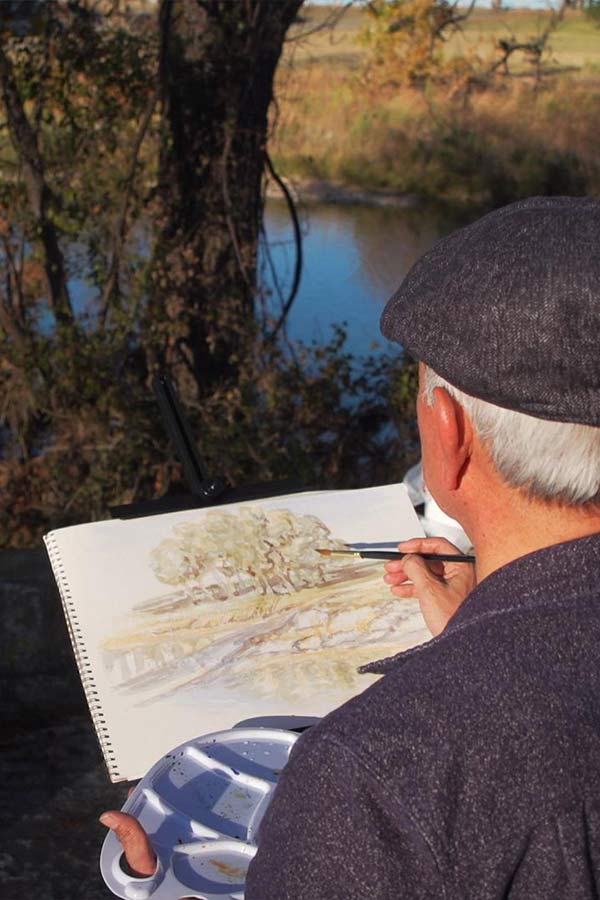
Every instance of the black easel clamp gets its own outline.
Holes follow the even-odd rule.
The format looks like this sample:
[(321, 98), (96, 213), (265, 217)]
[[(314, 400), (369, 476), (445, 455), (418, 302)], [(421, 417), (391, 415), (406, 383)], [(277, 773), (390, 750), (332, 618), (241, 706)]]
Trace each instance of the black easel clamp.
[(160, 374), (154, 377), (152, 386), (163, 420), (164, 426), (180, 460), (190, 492), (163, 496), (156, 499), (110, 507), (112, 518), (133, 518), (205, 507), (215, 504), (224, 504), (272, 497), (301, 491), (307, 489), (288, 479), (269, 483), (233, 488), (220, 476), (210, 476), (198, 452), (191, 428), (172, 383), (166, 375)]
[(181, 462), (187, 483), (193, 495), (213, 501), (223, 494), (227, 487), (225, 480), (219, 476), (211, 477), (201, 459), (188, 421), (182, 408), (172, 383), (166, 375), (160, 374), (153, 378), (152, 387), (163, 418), (164, 425)]

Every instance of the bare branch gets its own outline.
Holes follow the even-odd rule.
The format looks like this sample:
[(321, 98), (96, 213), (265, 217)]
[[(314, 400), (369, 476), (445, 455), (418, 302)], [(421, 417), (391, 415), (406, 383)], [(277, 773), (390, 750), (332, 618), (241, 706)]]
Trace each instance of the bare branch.
[(44, 255), (44, 264), (50, 304), (59, 326), (74, 328), (74, 317), (67, 285), (67, 279), (63, 255), (59, 245), (57, 232), (49, 214), (50, 192), (44, 176), (44, 167), (37, 143), (37, 137), (25, 113), (22, 99), (15, 81), (11, 63), (0, 45), (0, 88), (7, 116), (11, 140), (22, 165), (30, 206), (38, 227)]
[(470, 0), (468, 7), (462, 12), (457, 12), (458, 8), (458, 2), (452, 4), (447, 7), (448, 11), (448, 17), (442, 20), (434, 32), (435, 36), (443, 40), (448, 40), (444, 33), (447, 28), (451, 27), (452, 31), (462, 31), (462, 23), (469, 18), (475, 6), (476, 0)]
[(121, 255), (127, 232), (127, 217), (140, 151), (160, 95), (160, 89), (157, 87), (151, 96), (147, 108), (141, 121), (134, 141), (130, 166), (123, 187), (123, 193), (119, 213), (113, 235), (113, 244), (109, 272), (100, 303), (100, 312), (99, 317), (102, 328), (104, 327), (110, 302), (114, 295), (118, 293), (119, 272)]
[(509, 60), (514, 54), (519, 52), (523, 53), (528, 61), (534, 66), (537, 78), (540, 79), (542, 58), (547, 46), (548, 40), (553, 31), (559, 26), (563, 19), (567, 5), (567, 0), (562, 0), (561, 6), (556, 10), (551, 10), (550, 18), (548, 23), (541, 33), (524, 41), (520, 40), (512, 33), (509, 38), (502, 38), (497, 40), (496, 47), (500, 52), (500, 58), (490, 66), (485, 75), (489, 76), (502, 68), (506, 76), (510, 74), (508, 66)]
[(274, 168), (269, 155), (265, 151), (265, 160), (269, 172), (280, 188), (285, 197), (293, 224), (296, 249), (296, 262), (293, 282), (288, 298), (284, 304), (278, 321), (268, 339), (272, 341), (277, 337), (288, 316), (299, 287), (301, 277), (303, 257), (302, 250), (302, 239), (299, 221), (293, 199), (289, 190)]
[(354, 4), (355, 0), (348, 0), (340, 9), (336, 9), (330, 13), (317, 25), (295, 35), (285, 38), (285, 43), (292, 43), (303, 40), (317, 33), (326, 29), (333, 29), (339, 22), (350, 7)]
[[(22, 285), (21, 273), (15, 263), (14, 257), (8, 239), (3, 234), (2, 241), (7, 262), (7, 296), (12, 311), (20, 328), (25, 331), (25, 306)], [(13, 296), (13, 284), (15, 296)]]
[(243, 260), (240, 246), (236, 230), (231, 216), (232, 204), (229, 191), (228, 178), (228, 162), (233, 136), (231, 127), (226, 127), (223, 155), (222, 158), (222, 191), (224, 203), (226, 221), (240, 272), (246, 284), (250, 286), (252, 283)]

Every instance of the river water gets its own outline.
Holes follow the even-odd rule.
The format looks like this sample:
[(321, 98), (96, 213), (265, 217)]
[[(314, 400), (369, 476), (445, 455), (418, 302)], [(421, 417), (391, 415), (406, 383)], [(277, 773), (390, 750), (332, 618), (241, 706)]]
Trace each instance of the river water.
[[(410, 267), (451, 226), (433, 211), (425, 208), (384, 207), (330, 203), (306, 205), (300, 209), (304, 258), (300, 286), (285, 327), (289, 339), (322, 345), (332, 338), (334, 324), (344, 324), (347, 332), (346, 349), (357, 357), (394, 348), (379, 333), (379, 319), (384, 305)], [(273, 270), (280, 285), (282, 298), (287, 297), (293, 277), (295, 256), (292, 225), (286, 203), (270, 198), (266, 206), (265, 227), (271, 261), (269, 265), (264, 243), (261, 252), (263, 292), (267, 297), (265, 307), (275, 320), (279, 318), (281, 300), (275, 288)], [(69, 287), (77, 313), (95, 308), (94, 291), (82, 274), (69, 280)], [(53, 328), (53, 318), (48, 310), (41, 318), (42, 327)], [(71, 249), (74, 259), (81, 257), (80, 249), (75, 244)]]
[[(413, 263), (449, 228), (435, 213), (426, 210), (358, 205), (310, 204), (301, 211), (304, 262), (300, 287), (287, 321), (287, 335), (292, 339), (323, 344), (332, 336), (332, 325), (346, 323), (348, 350), (357, 355), (394, 348), (379, 332), (379, 319), (384, 305)], [(295, 254), (292, 228), (287, 207), (279, 201), (269, 200), (266, 211), (266, 230), (273, 266), (282, 285), (282, 295), (287, 296), (293, 277)], [(272, 291), (273, 278), (263, 251), (264, 283)], [(275, 315), (281, 307), (281, 302), (274, 291), (270, 300)]]

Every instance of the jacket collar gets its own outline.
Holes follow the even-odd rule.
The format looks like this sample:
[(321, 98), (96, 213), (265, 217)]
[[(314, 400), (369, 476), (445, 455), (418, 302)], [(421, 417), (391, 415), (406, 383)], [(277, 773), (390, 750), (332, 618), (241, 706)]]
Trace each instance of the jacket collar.
[(359, 669), (360, 673), (386, 674), (412, 657), (436, 644), (449, 639), (459, 630), (492, 616), (505, 615), (520, 609), (552, 605), (561, 602), (573, 602), (578, 598), (600, 594), (600, 533), (544, 548), (514, 560), (489, 575), (471, 592), (440, 635), (425, 643), (385, 659), (366, 664)]

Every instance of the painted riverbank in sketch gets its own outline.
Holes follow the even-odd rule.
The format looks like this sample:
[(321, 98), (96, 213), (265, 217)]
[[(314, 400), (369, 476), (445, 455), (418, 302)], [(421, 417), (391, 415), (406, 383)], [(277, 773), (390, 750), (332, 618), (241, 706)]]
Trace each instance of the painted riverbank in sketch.
[(349, 696), (365, 688), (375, 678), (357, 675), (356, 668), (367, 661), (390, 655), (429, 638), (416, 602), (394, 599), (382, 580), (384, 564), (344, 559), (325, 559), (315, 552), (316, 547), (340, 548), (344, 545), (318, 516), (253, 505), (231, 513), (222, 508), (177, 525), (149, 552), (148, 565), (165, 591), (136, 605), (102, 644), (103, 661), (113, 686), (140, 706), (186, 695), (218, 694), (262, 702), (274, 696), (290, 705), (307, 695)]

